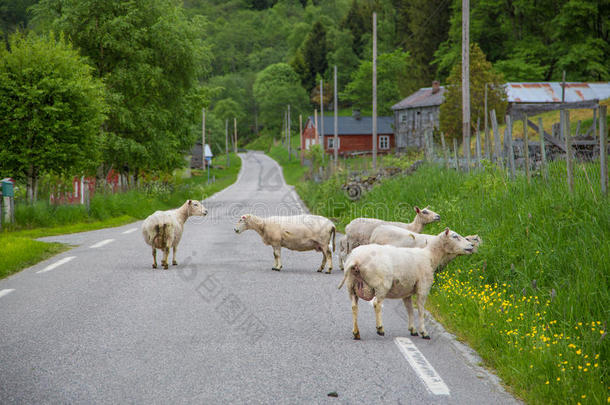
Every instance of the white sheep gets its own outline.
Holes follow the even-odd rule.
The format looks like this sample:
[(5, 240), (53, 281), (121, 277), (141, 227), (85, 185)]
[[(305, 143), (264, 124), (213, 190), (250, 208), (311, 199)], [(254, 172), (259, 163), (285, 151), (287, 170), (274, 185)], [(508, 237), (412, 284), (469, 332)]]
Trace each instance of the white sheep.
[(183, 225), (190, 216), (206, 216), (208, 211), (203, 205), (203, 203), (195, 200), (187, 200), (182, 206), (176, 209), (164, 211), (156, 211), (144, 220), (142, 227), (142, 232), (145, 242), (152, 247), (153, 263), (152, 267), (157, 269), (156, 248), (163, 251), (162, 265), (164, 269), (168, 269), (168, 259), (170, 246), (173, 250), (173, 256), (172, 265), (177, 265), (176, 256), (177, 247), (181, 239), (183, 230)]
[(431, 339), (424, 325), (424, 307), (429, 291), (434, 279), (434, 270), (443, 262), (447, 262), (449, 257), (473, 253), (475, 247), (472, 243), (447, 227), (443, 232), (429, 240), (427, 246), (423, 248), (402, 248), (389, 245), (368, 244), (355, 248), (349, 255), (345, 264), (345, 274), (343, 280), (337, 288), (341, 288), (346, 281), (352, 307), (354, 339), (361, 339), (357, 323), (358, 305), (358, 297), (369, 301), (374, 298), (373, 304), (375, 312), (377, 333), (384, 336), (381, 313), (383, 299), (402, 299), (408, 313), (409, 321), (409, 331), (413, 337), (418, 334), (414, 326), (413, 306), (411, 297), (416, 294), (419, 317), (419, 331), (424, 339)]
[(339, 262), (340, 269), (343, 270), (344, 268), (344, 263), (346, 259), (348, 254), (348, 250), (347, 237), (346, 235), (342, 235), (338, 242)]
[(387, 221), (373, 218), (357, 218), (352, 221), (345, 227), (348, 244), (348, 254), (355, 248), (361, 245), (365, 245), (370, 243), (370, 238), (375, 228), (381, 225), (392, 225), (418, 233), (422, 231), (425, 225), (440, 220), (440, 215), (430, 210), (428, 207), (421, 209), (416, 206), (414, 208), (416, 215), (412, 223), (407, 223)]
[(261, 237), (263, 242), (273, 247), (274, 261), (273, 270), (278, 271), (282, 270), (281, 253), (282, 247), (297, 251), (304, 251), (315, 250), (323, 253), (322, 264), (317, 271), (322, 272), (328, 263), (329, 267), (326, 273), (330, 274), (332, 270), (332, 256), (330, 244), (332, 238), (332, 251), (336, 248), (334, 241), (336, 229), (334, 224), (328, 219), (320, 216), (312, 215), (278, 216), (262, 218), (251, 214), (246, 214), (241, 217), (234, 229), (237, 234), (250, 229), (256, 231)]

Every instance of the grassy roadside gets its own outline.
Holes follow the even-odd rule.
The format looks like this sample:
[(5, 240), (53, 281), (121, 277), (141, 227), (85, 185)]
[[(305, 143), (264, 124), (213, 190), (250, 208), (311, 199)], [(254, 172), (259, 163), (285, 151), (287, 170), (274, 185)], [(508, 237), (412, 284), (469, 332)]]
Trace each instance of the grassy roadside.
[[(428, 205), (443, 216), (442, 223), (426, 228), (426, 233), (438, 233), (446, 225), (463, 234), (478, 233), (485, 242), (476, 255), (458, 258), (437, 275), (427, 307), (448, 329), (470, 344), (516, 394), (530, 403), (610, 403), (610, 384), (608, 359), (610, 348), (606, 334), (610, 312), (610, 244), (602, 241), (610, 239), (610, 212), (608, 199), (600, 196), (599, 183), (576, 182), (574, 195), (569, 195), (565, 183), (565, 166), (561, 161), (551, 164), (551, 175), (548, 183), (536, 176), (529, 186), (524, 178), (508, 182), (502, 172), (490, 168), (486, 171), (467, 174), (425, 165), (412, 176), (387, 180), (355, 202), (349, 201), (340, 188), (340, 180), (334, 177), (322, 184), (303, 181), (297, 182), (296, 190), (312, 212), (334, 219), (342, 229), (354, 217), (367, 216), (410, 222), (413, 217), (412, 205)], [(592, 179), (598, 166), (587, 165), (588, 174)]]
[[(241, 161), (237, 155), (230, 154), (230, 168), (222, 168), (211, 169), (210, 175), (216, 177), (216, 183), (207, 184), (207, 175), (184, 180), (170, 192), (166, 190), (154, 190), (150, 192), (132, 191), (120, 194), (94, 196), (91, 202), (91, 210), (88, 214), (82, 206), (63, 206), (55, 207), (42, 203), (32, 206), (21, 207), (21, 212), (16, 212), (18, 223), (13, 228), (0, 233), (0, 244), (3, 248), (0, 257), (0, 279), (39, 262), (60, 252), (67, 250), (67, 246), (56, 243), (49, 243), (33, 240), (40, 237), (87, 231), (110, 227), (120, 226), (144, 218), (157, 210), (171, 209), (180, 205), (188, 198), (204, 199), (234, 183), (241, 167)], [(226, 164), (226, 156), (218, 156), (214, 163), (218, 165)], [(39, 226), (43, 224), (51, 226)]]

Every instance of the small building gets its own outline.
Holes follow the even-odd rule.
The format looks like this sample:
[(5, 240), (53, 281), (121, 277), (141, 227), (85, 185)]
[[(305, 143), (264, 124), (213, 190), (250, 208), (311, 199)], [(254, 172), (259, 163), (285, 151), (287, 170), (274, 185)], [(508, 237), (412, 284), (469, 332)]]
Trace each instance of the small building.
[[(202, 159), (203, 158), (202, 153), (202, 142), (198, 141), (191, 150), (190, 165), (190, 169), (205, 169)], [(206, 160), (209, 162), (213, 155), (211, 150), (209, 144), (205, 144), (205, 150)]]
[[(364, 154), (372, 152), (372, 117), (361, 116), (357, 110), (350, 116), (342, 116), (338, 117), (338, 152), (341, 156), (356, 154)], [(378, 142), (377, 149), (378, 153), (388, 153), (395, 145), (393, 123), (393, 117), (377, 117), (377, 138)], [(316, 131), (314, 118), (309, 116), (304, 126), (301, 148), (307, 150), (312, 145), (322, 140), (321, 131)], [(334, 116), (324, 116), (324, 146), (325, 152), (330, 154), (334, 153)]]
[(431, 87), (422, 88), (391, 107), (394, 112), (394, 125), (396, 129), (396, 146), (400, 152), (408, 148), (424, 148), (424, 132), (432, 128), (438, 128), (439, 124), (440, 106), (444, 100), (444, 96), (446, 89), (436, 80)]

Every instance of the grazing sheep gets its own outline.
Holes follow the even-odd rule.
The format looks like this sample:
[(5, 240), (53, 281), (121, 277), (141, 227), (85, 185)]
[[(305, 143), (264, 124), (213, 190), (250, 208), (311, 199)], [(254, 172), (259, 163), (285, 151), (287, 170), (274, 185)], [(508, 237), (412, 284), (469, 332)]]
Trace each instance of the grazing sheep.
[(395, 222), (382, 220), (373, 218), (356, 218), (349, 223), (346, 228), (346, 234), (348, 241), (348, 254), (355, 248), (361, 245), (365, 245), (370, 243), (370, 238), (375, 228), (381, 225), (393, 225), (413, 232), (420, 233), (423, 229), (425, 225), (440, 220), (440, 215), (428, 209), (428, 207), (421, 209), (415, 206), (414, 209), (416, 213), (415, 219), (410, 223)]
[(381, 313), (383, 299), (402, 299), (409, 316), (409, 331), (413, 337), (418, 334), (414, 326), (413, 304), (411, 298), (416, 293), (419, 317), (419, 331), (424, 339), (431, 339), (424, 325), (424, 307), (426, 299), (434, 279), (434, 271), (442, 261), (447, 261), (447, 257), (470, 254), (476, 249), (472, 243), (456, 233), (447, 228), (443, 232), (431, 239), (425, 248), (402, 248), (389, 245), (368, 244), (354, 249), (350, 254), (345, 264), (345, 275), (338, 288), (341, 288), (347, 280), (347, 288), (352, 304), (353, 326), (353, 335), (356, 340), (361, 339), (357, 323), (358, 305), (358, 297), (369, 301), (374, 298), (373, 304), (375, 312), (377, 333), (384, 336)]
[(344, 235), (339, 239), (338, 243), (339, 257), (339, 265), (341, 270), (343, 271), (344, 267), (344, 263), (346, 259), (348, 254), (348, 250), (347, 237), (348, 236)]
[(330, 274), (332, 270), (332, 256), (330, 244), (332, 238), (332, 250), (335, 250), (335, 226), (331, 221), (324, 217), (312, 215), (278, 216), (263, 218), (250, 214), (242, 216), (234, 228), (236, 234), (252, 228), (259, 234), (266, 245), (272, 246), (274, 255), (274, 265), (271, 269), (279, 272), (282, 268), (281, 257), (281, 246), (296, 251), (304, 251), (315, 250), (323, 253), (322, 264), (317, 271), (322, 272), (328, 263), (329, 267), (326, 273)]
[(157, 211), (145, 219), (142, 225), (142, 232), (145, 242), (152, 247), (153, 263), (152, 268), (157, 269), (156, 248), (163, 251), (162, 265), (164, 269), (168, 269), (168, 259), (170, 246), (173, 250), (173, 256), (172, 265), (177, 265), (176, 256), (177, 247), (181, 239), (185, 221), (191, 216), (206, 216), (208, 211), (201, 202), (194, 200), (187, 200), (182, 206), (176, 209), (165, 211)]
[[(400, 247), (413, 247), (424, 248), (436, 235), (423, 234), (417, 233), (391, 225), (379, 225), (373, 232), (369, 241), (370, 244), (389, 245)], [(477, 235), (469, 235), (464, 238), (472, 243), (474, 247), (473, 253), (475, 254), (483, 240)], [(444, 268), (446, 264), (455, 258), (457, 256), (451, 255), (446, 258), (447, 260), (440, 263), (437, 270)]]

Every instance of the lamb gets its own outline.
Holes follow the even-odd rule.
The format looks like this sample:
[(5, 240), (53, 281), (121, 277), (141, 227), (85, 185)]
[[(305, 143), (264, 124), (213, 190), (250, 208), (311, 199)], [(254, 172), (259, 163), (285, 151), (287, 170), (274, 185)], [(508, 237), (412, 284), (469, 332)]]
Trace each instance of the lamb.
[(203, 203), (195, 200), (187, 200), (182, 206), (176, 209), (165, 211), (156, 211), (145, 219), (142, 225), (142, 232), (145, 242), (152, 247), (153, 263), (152, 268), (157, 269), (156, 248), (163, 251), (162, 265), (164, 269), (168, 270), (168, 259), (170, 247), (173, 248), (173, 256), (172, 265), (177, 265), (176, 257), (177, 247), (181, 239), (185, 221), (191, 216), (203, 216), (207, 215), (208, 211), (203, 205)]
[(389, 245), (370, 244), (358, 247), (352, 251), (345, 264), (345, 275), (338, 288), (341, 288), (347, 280), (347, 289), (351, 300), (353, 320), (353, 337), (357, 340), (361, 339), (357, 323), (358, 305), (358, 297), (368, 301), (374, 298), (373, 304), (375, 312), (377, 333), (382, 336), (385, 334), (382, 322), (381, 311), (383, 299), (402, 299), (407, 311), (409, 319), (409, 330), (412, 336), (419, 335), (414, 326), (412, 295), (417, 294), (417, 301), (419, 317), (419, 332), (424, 339), (431, 339), (424, 325), (424, 306), (434, 278), (434, 272), (438, 265), (449, 257), (459, 255), (472, 254), (476, 247), (472, 243), (448, 228), (431, 239), (425, 248), (402, 248)]
[(346, 232), (348, 247), (348, 254), (355, 248), (361, 245), (365, 245), (370, 243), (370, 237), (377, 226), (384, 225), (393, 225), (413, 232), (420, 233), (423, 229), (425, 225), (440, 220), (440, 215), (428, 209), (428, 207), (421, 209), (416, 206), (414, 208), (416, 215), (412, 223), (393, 222), (372, 218), (356, 218), (349, 223), (346, 228)]
[[(371, 244), (388, 245), (392, 245), (398, 247), (414, 247), (423, 248), (436, 236), (434, 235), (422, 234), (413, 232), (393, 225), (379, 225), (373, 232), (369, 241)], [(483, 240), (477, 235), (469, 235), (464, 238), (472, 243), (474, 247), (473, 253), (475, 254)], [(448, 255), (445, 261), (441, 262), (437, 270), (444, 268), (446, 264), (455, 258), (455, 255)]]
[(282, 247), (297, 251), (304, 251), (315, 250), (323, 253), (322, 264), (317, 271), (322, 272), (328, 263), (328, 275), (332, 270), (332, 255), (330, 244), (332, 238), (332, 250), (335, 250), (335, 240), (336, 229), (334, 224), (326, 218), (314, 215), (276, 216), (263, 218), (250, 214), (246, 214), (241, 217), (234, 229), (237, 234), (250, 229), (255, 230), (261, 237), (264, 244), (272, 246), (274, 257), (274, 263), (272, 270), (278, 271), (282, 270), (281, 253)]

